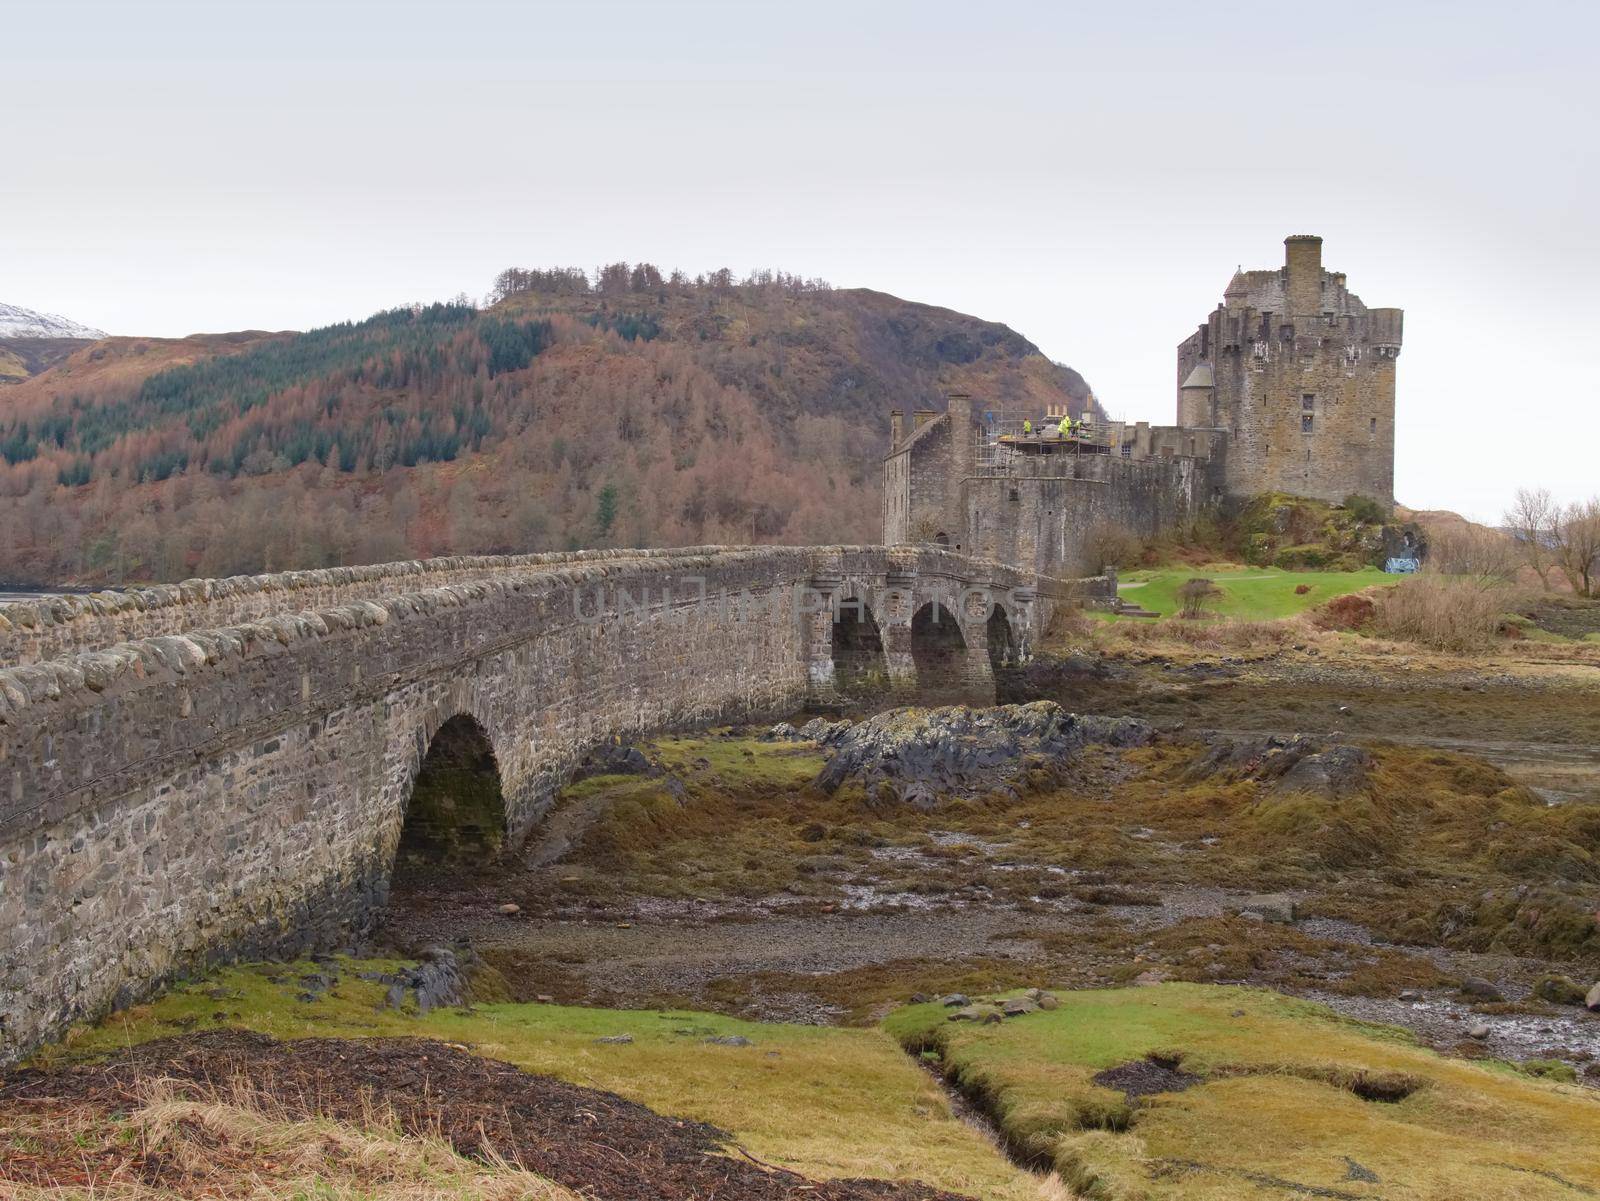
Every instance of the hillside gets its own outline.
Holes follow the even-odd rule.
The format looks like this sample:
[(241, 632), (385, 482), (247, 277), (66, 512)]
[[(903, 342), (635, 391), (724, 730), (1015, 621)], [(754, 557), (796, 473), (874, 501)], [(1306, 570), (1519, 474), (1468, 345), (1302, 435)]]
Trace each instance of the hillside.
[(460, 552), (503, 552), (588, 546), (873, 540), (878, 532), (878, 462), (886, 446), (889, 408), (942, 407), (945, 391), (961, 387), (1000, 404), (1086, 403), (1085, 381), (1003, 325), (865, 290), (841, 290), (769, 273), (737, 283), (725, 272), (694, 280), (616, 263), (591, 280), (580, 271), (504, 272), (487, 309), (459, 303), (401, 309), (303, 334), (250, 332), (179, 339), (105, 338), (6, 392), (0, 426), (0, 579), (54, 583), (174, 579)]
[(38, 374), (83, 347), (106, 336), (103, 332), (63, 317), (0, 303), (0, 384), (16, 383)]

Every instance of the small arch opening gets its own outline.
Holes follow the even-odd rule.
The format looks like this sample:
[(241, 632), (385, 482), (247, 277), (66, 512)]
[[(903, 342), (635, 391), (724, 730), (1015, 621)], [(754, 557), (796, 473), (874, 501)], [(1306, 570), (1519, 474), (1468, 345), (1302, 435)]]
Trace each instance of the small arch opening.
[(962, 683), (962, 668), (966, 644), (954, 614), (939, 601), (931, 601), (915, 611), (911, 625), (911, 650), (919, 685), (924, 690), (935, 691), (956, 688)]
[(936, 545), (948, 547), (951, 541), (949, 535), (943, 531), (936, 534), (934, 541)]
[(987, 623), (987, 644), (991, 667), (995, 670), (1012, 665), (1017, 661), (1018, 653), (1014, 631), (1005, 610), (998, 604), (993, 607)]
[(482, 863), (496, 856), (504, 845), (507, 821), (499, 769), (488, 734), (477, 720), (463, 713), (447, 719), (431, 739), (413, 784), (406, 810), (396, 860), (397, 869)]
[(835, 688), (844, 693), (860, 693), (887, 687), (888, 669), (879, 625), (871, 607), (856, 597), (841, 601), (833, 620), (831, 649)]

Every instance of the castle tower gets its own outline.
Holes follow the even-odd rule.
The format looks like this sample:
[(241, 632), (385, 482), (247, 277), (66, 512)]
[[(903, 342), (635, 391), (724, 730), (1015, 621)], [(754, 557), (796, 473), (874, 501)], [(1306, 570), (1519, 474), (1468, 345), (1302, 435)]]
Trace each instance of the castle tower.
[(1178, 420), (1182, 426), (1224, 429), (1229, 434), (1224, 483), (1229, 493), (1243, 498), (1274, 490), (1337, 502), (1354, 493), (1393, 504), (1395, 370), (1402, 339), (1403, 313), (1398, 309), (1369, 309), (1346, 286), (1345, 275), (1323, 269), (1321, 237), (1296, 234), (1286, 239), (1284, 265), (1279, 269), (1237, 271), (1225, 290), (1223, 301), (1177, 350)]

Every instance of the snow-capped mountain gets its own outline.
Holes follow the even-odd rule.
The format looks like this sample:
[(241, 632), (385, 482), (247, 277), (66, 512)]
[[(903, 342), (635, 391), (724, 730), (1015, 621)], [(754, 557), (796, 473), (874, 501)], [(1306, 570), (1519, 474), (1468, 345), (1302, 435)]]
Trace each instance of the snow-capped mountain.
[(41, 313), (28, 309), (0, 303), (0, 338), (62, 338), (98, 340), (108, 336), (103, 332), (57, 315)]

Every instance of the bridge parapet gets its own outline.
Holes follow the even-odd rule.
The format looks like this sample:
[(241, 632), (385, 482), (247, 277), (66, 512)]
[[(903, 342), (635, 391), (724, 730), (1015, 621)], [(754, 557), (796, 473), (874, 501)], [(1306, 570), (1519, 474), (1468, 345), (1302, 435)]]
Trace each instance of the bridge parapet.
[(707, 546), (664, 550), (593, 550), (515, 555), (464, 556), (209, 579), (199, 578), (176, 583), (106, 590), (85, 594), (62, 594), (34, 600), (0, 603), (0, 664), (28, 663), (144, 638), (254, 622), (284, 612), (301, 612), (522, 572), (541, 572), (579, 565), (719, 552), (728, 548)]

